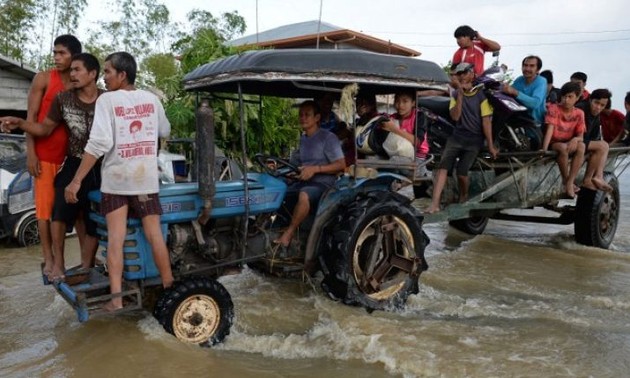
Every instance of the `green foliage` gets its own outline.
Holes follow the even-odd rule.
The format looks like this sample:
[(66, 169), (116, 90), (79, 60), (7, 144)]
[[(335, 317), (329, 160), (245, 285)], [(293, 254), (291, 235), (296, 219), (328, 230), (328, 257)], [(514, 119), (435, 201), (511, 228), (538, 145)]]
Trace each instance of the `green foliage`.
[(90, 30), (88, 44), (91, 51), (103, 51), (109, 53), (117, 51), (126, 51), (132, 54), (140, 62), (146, 57), (154, 53), (165, 51), (174, 32), (174, 28), (170, 21), (170, 13), (167, 7), (156, 0), (124, 0), (120, 1), (108, 1), (108, 6), (116, 16), (112, 21), (101, 21), (97, 24), (101, 27)]
[(181, 96), (181, 97), (166, 101), (165, 102), (165, 109), (167, 117), (171, 123), (173, 137), (189, 137), (194, 136), (195, 130), (195, 102), (193, 96)]
[[(207, 10), (195, 9), (187, 14), (188, 22), (181, 24), (171, 23), (169, 9), (158, 0), (107, 0), (107, 8), (112, 14), (111, 21), (99, 21), (96, 27), (91, 28), (87, 36), (78, 36), (84, 47), (84, 51), (94, 54), (103, 63), (105, 57), (116, 51), (126, 51), (135, 56), (140, 66), (136, 83), (140, 87), (148, 87), (161, 95), (167, 116), (172, 124), (172, 137), (193, 137), (195, 132), (195, 97), (182, 89), (181, 81), (184, 75), (199, 66), (239, 52), (234, 47), (228, 46), (225, 42), (242, 34), (246, 28), (245, 20), (238, 12), (224, 13), (217, 17)], [(0, 0), (0, 53), (28, 63), (40, 69), (47, 63), (51, 63), (50, 45), (58, 34), (73, 33), (87, 4), (87, 0)], [(260, 101), (261, 106), (246, 103), (243, 110), (246, 142), (250, 155), (262, 151), (270, 154), (283, 155), (298, 142), (297, 112), (293, 106), (293, 100), (247, 96), (249, 101)], [(211, 102), (215, 113), (217, 144), (229, 154), (234, 154), (241, 149), (240, 115), (238, 102), (215, 98)]]
[[(265, 126), (262, 131), (262, 138), (258, 137), (253, 133), (249, 133), (248, 137), (259, 138), (262, 142), (261, 151), (280, 156), (286, 156), (289, 150), (297, 147), (299, 141), (300, 129), (297, 123), (298, 117), (298, 112), (293, 100), (270, 97), (263, 98), (262, 122)], [(248, 144), (253, 147), (255, 143)]]
[(0, 53), (4, 55), (40, 69), (44, 68), (51, 64), (50, 53), (54, 38), (60, 34), (74, 33), (78, 25), (79, 17), (87, 4), (87, 0), (1, 0), (0, 5)]
[(167, 98), (174, 98), (177, 94), (181, 86), (179, 82), (181, 78), (180, 69), (174, 56), (169, 53), (156, 53), (146, 57), (142, 63), (145, 76), (145, 85), (152, 87), (159, 88), (166, 97)]
[[(219, 18), (214, 17), (210, 12), (196, 9), (188, 13), (190, 34), (181, 34), (180, 39), (175, 42), (172, 47), (179, 55), (181, 72), (187, 73), (204, 64), (237, 53), (236, 49), (224, 43), (245, 30), (245, 21), (237, 12), (224, 14)], [(263, 151), (272, 154), (279, 155), (297, 144), (299, 132), (294, 123), (297, 118), (297, 113), (292, 107), (293, 102), (285, 99), (271, 98), (263, 98), (261, 112), (259, 106), (246, 103), (243, 110), (243, 116), (246, 129), (246, 141), (250, 155)], [(229, 154), (235, 154), (241, 150), (240, 115), (237, 101), (214, 98), (211, 103), (215, 117), (215, 126), (216, 144)], [(172, 123), (173, 133), (180, 137), (191, 136), (195, 129), (194, 116), (187, 110), (180, 107), (187, 107), (195, 103), (191, 95), (180, 89), (179, 94), (168, 101), (167, 114)], [(258, 97), (246, 96), (247, 101), (257, 101)], [(169, 89), (164, 93), (171, 93)]]
[(4, 55), (15, 59), (19, 61), (26, 61), (28, 50), (23, 48), (29, 42), (29, 35), (28, 30), (32, 30), (36, 20), (37, 3), (33, 0), (5, 0), (0, 5), (0, 52)]

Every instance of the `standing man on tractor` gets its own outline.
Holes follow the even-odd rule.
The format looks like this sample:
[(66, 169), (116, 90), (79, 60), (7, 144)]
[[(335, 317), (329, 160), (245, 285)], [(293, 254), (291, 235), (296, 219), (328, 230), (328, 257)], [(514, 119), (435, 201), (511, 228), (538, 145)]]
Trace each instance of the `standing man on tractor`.
[(79, 203), (69, 205), (64, 198), (64, 189), (73, 177), (80, 163), (82, 153), (89, 136), (97, 97), (103, 92), (96, 85), (100, 69), (98, 59), (91, 54), (81, 53), (72, 57), (70, 77), (73, 87), (71, 91), (60, 92), (55, 98), (45, 119), (40, 123), (30, 122), (14, 117), (0, 118), (3, 122), (3, 129), (13, 129), (18, 127), (36, 138), (52, 135), (59, 128), (67, 129), (69, 135), (67, 153), (63, 164), (54, 180), (54, 201), (52, 217), (52, 244), (55, 252), (54, 263), (49, 279), (53, 281), (62, 281), (66, 280), (64, 253), (66, 228), (74, 225), (81, 218), (85, 227), (77, 227), (77, 233), (81, 246), (81, 256), (82, 268), (88, 269), (94, 265), (94, 258), (98, 245), (98, 238), (95, 222), (89, 219), (89, 203), (87, 192), (100, 188), (100, 166), (94, 168), (84, 181)]
[[(58, 127), (49, 136), (35, 138), (26, 133), (27, 153), (27, 166), (30, 173), (34, 178), (35, 202), (36, 214), (44, 261), (42, 272), (45, 276), (51, 275), (53, 268), (53, 255), (58, 252), (52, 249), (51, 221), (54, 199), (54, 179), (64, 160), (66, 153), (68, 135), (65, 127)], [(78, 39), (72, 35), (60, 35), (53, 42), (53, 56), (55, 68), (47, 71), (39, 72), (34, 79), (28, 95), (27, 116), (27, 121), (39, 123), (43, 122), (53, 101), (58, 93), (71, 88), (70, 72), (72, 55), (82, 53), (82, 46)]]
[(108, 91), (98, 98), (92, 128), (81, 163), (74, 177), (65, 190), (66, 202), (75, 203), (83, 180), (99, 158), (103, 155), (101, 188), (102, 196), (101, 211), (106, 219), (108, 235), (107, 262), (112, 300), (103, 307), (107, 311), (115, 311), (123, 308), (122, 287), (123, 259), (123, 246), (127, 230), (127, 215), (141, 219), (144, 233), (151, 246), (155, 262), (160, 274), (164, 288), (172, 287), (173, 279), (168, 251), (160, 225), (161, 206), (159, 200), (159, 186), (157, 156), (158, 148), (158, 137), (167, 137), (170, 132), (170, 124), (167, 119), (162, 105), (157, 97), (149, 92), (135, 88), (137, 65), (133, 56), (125, 52), (116, 52), (106, 57), (104, 67), (104, 81)]

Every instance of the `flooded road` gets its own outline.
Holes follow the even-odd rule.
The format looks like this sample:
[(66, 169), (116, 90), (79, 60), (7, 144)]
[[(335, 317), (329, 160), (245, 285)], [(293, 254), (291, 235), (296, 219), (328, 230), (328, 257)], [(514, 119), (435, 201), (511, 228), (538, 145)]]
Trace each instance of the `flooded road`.
[[(431, 268), (420, 277), (420, 294), (411, 296), (404, 312), (368, 312), (335, 303), (307, 283), (262, 277), (250, 270), (220, 279), (232, 295), (236, 315), (232, 331), (224, 343), (211, 349), (185, 345), (164, 332), (148, 312), (78, 323), (74, 311), (49, 287), (42, 286), (39, 272), (40, 248), (0, 248), (0, 376), (18, 377), (205, 376), (263, 377), (512, 376), (528, 377), (553, 376), (599, 377), (626, 376), (630, 370), (630, 178), (627, 173), (621, 177), (622, 202), (621, 219), (611, 250), (589, 248), (573, 243), (573, 227), (491, 221), (483, 235), (472, 238), (438, 223), (424, 227), (432, 240), (426, 254)], [(70, 264), (78, 262), (77, 239), (71, 238), (67, 250)]]

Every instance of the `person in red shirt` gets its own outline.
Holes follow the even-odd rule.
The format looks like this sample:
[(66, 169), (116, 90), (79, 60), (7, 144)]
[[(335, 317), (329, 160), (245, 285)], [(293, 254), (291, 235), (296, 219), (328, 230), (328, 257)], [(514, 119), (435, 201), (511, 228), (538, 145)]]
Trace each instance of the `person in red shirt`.
[[(36, 215), (44, 260), (42, 272), (47, 276), (51, 274), (53, 267), (54, 252), (52, 246), (51, 221), (55, 192), (53, 182), (56, 174), (63, 162), (66, 154), (68, 135), (66, 127), (59, 127), (50, 135), (46, 137), (33, 138), (30, 134), (26, 134), (27, 152), (27, 166), (30, 173), (34, 178), (35, 200)], [(71, 59), (73, 55), (82, 52), (82, 46), (78, 39), (71, 35), (61, 35), (54, 40), (53, 55), (55, 69), (39, 72), (34, 78), (28, 95), (27, 116), (27, 121), (41, 123), (46, 117), (50, 107), (57, 94), (72, 87), (70, 76)], [(81, 221), (76, 227), (81, 227)]]
[(474, 71), (477, 76), (481, 75), (484, 70), (484, 54), (488, 51), (492, 52), (499, 51), (501, 47), (500, 44), (494, 41), (483, 37), (471, 27), (467, 25), (462, 25), (457, 28), (454, 33), (459, 48), (454, 54), (452, 61), (453, 67), (463, 62), (472, 64), (474, 68)]
[(623, 138), (625, 131), (624, 127), (625, 119), (625, 115), (619, 111), (611, 108), (611, 101), (609, 100), (606, 105), (606, 108), (600, 113), (600, 117), (602, 136), (605, 141), (612, 145), (618, 142)]
[[(574, 106), (580, 95), (580, 86), (576, 83), (572, 82), (568, 82), (561, 87), (561, 99), (559, 104), (549, 104), (547, 113), (545, 117), (545, 123), (547, 128), (543, 142), (542, 152), (546, 152), (550, 145), (552, 150), (557, 152), (557, 162), (563, 182), (566, 194), (571, 198), (574, 198), (576, 193), (579, 189), (574, 182), (581, 166), (584, 161), (585, 145), (583, 142), (583, 136), (586, 130), (584, 112)], [(570, 168), (569, 167), (569, 155), (573, 155)]]
[(580, 88), (580, 96), (578, 99), (578, 103), (584, 103), (588, 102), (590, 94), (588, 90), (585, 88), (587, 80), (587, 74), (583, 72), (577, 72), (573, 73), (570, 77), (570, 81), (579, 84)]

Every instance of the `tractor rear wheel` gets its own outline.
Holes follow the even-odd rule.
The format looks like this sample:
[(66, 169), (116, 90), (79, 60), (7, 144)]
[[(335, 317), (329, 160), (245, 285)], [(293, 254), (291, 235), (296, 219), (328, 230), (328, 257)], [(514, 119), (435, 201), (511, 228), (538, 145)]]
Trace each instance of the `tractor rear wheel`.
[(341, 210), (332, 223), (339, 226), (332, 234), (328, 251), (319, 257), (325, 276), (321, 286), (331, 298), (341, 300), (346, 304), (361, 306), (369, 310), (380, 310), (402, 306), (410, 294), (418, 293), (418, 278), (421, 272), (427, 268), (424, 258), (424, 252), (428, 239), (422, 230), (421, 217), (413, 207), (409, 206), (407, 198), (388, 192), (374, 192), (359, 197), (346, 208)]

